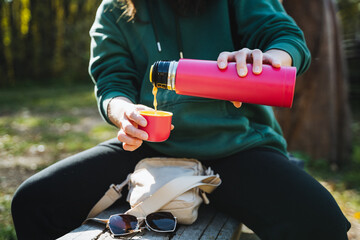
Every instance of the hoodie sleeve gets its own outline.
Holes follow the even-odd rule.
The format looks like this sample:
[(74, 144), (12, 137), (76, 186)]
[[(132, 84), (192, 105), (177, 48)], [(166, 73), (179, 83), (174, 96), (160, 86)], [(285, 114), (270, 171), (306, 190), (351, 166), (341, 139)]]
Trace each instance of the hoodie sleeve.
[(265, 52), (271, 49), (279, 49), (287, 52), (292, 58), (293, 66), (296, 66), (298, 75), (299, 75), (306, 71), (310, 64), (310, 53), (307, 47), (303, 33), (292, 18), (286, 13), (279, 0), (234, 0), (232, 6), (235, 12), (236, 30), (238, 46), (251, 48), (252, 49), (258, 48)]
[(108, 118), (107, 113), (107, 107), (111, 99), (118, 96), (126, 97), (134, 103), (137, 101), (138, 95), (136, 84), (139, 80), (139, 76), (128, 49), (128, 45), (124, 36), (119, 26), (118, 20), (121, 15), (119, 7), (115, 5), (112, 1), (103, 1), (97, 11), (95, 20), (90, 30), (91, 43), (90, 52), (89, 73), (95, 85), (95, 93), (101, 115), (108, 123), (112, 124)]

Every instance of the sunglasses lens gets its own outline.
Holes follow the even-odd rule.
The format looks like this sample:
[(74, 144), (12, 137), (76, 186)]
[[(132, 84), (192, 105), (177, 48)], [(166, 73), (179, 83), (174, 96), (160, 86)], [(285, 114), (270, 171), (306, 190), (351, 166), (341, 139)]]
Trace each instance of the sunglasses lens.
[(174, 216), (171, 213), (167, 212), (156, 212), (151, 214), (150, 214), (146, 217), (146, 221), (149, 227), (153, 229), (153, 230), (164, 231), (173, 231), (175, 228), (176, 224), (176, 220)]
[(136, 217), (131, 215), (127, 215), (123, 214), (125, 215), (114, 215), (110, 217), (109, 222), (109, 228), (114, 235), (120, 235), (130, 233), (131, 231), (136, 229), (138, 222)]

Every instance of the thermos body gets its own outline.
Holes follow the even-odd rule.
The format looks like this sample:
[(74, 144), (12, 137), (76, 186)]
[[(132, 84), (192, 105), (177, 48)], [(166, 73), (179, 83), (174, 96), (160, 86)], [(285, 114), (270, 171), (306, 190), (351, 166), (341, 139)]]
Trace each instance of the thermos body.
[[(257, 75), (252, 73), (252, 65), (247, 63), (248, 72), (247, 76), (243, 77), (238, 76), (236, 68), (236, 63), (230, 61), (226, 69), (219, 69), (216, 61), (185, 59), (181, 59), (177, 62), (166, 62), (169, 66), (162, 66), (160, 71), (153, 67), (151, 73), (151, 81), (157, 86), (171, 90), (175, 90), (176, 94), (233, 101), (238, 101), (248, 103), (284, 107), (292, 107), (296, 78), (296, 67), (288, 67), (274, 68), (269, 65), (263, 65), (262, 73)], [(162, 80), (158, 79), (161, 74)], [(156, 63), (161, 65), (161, 61)]]

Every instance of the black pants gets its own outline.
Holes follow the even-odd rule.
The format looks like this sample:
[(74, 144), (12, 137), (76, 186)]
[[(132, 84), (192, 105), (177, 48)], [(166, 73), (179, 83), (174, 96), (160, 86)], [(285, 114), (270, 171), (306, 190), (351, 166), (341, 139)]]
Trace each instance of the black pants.
[[(271, 239), (308, 240), (315, 239), (340, 240), (347, 239), (347, 234), (350, 224), (344, 216), (333, 198), (326, 189), (304, 171), (290, 163), (286, 157), (273, 150), (262, 148), (242, 152), (226, 158), (208, 161), (204, 161), (205, 165), (210, 167), (221, 176), (223, 183), (210, 196), (211, 205), (225, 212), (238, 219), (252, 229), (262, 240)], [(47, 240), (56, 238), (79, 226), (83, 221), (92, 207), (100, 198), (112, 183), (121, 183), (132, 170), (139, 160), (146, 157), (165, 156), (144, 145), (133, 153), (122, 150), (121, 145), (117, 140), (113, 139), (88, 150), (58, 162), (36, 174), (24, 182), (15, 193), (12, 203), (12, 213), (17, 235), (19, 240), (26, 239)]]

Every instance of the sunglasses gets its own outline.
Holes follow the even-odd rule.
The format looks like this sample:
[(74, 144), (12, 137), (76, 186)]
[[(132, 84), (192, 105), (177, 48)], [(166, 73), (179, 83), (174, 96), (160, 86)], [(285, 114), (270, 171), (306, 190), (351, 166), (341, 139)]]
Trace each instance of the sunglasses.
[[(176, 217), (175, 217), (169, 212), (156, 212), (150, 214), (143, 218), (138, 218), (135, 216), (127, 214), (121, 214), (111, 215), (108, 220), (101, 220), (101, 222), (106, 223), (109, 229), (113, 236), (117, 237), (118, 236), (122, 236), (140, 231), (142, 223), (145, 221), (146, 227), (150, 230), (157, 232), (171, 232), (175, 231), (177, 223)], [(97, 219), (98, 222), (100, 219)]]

